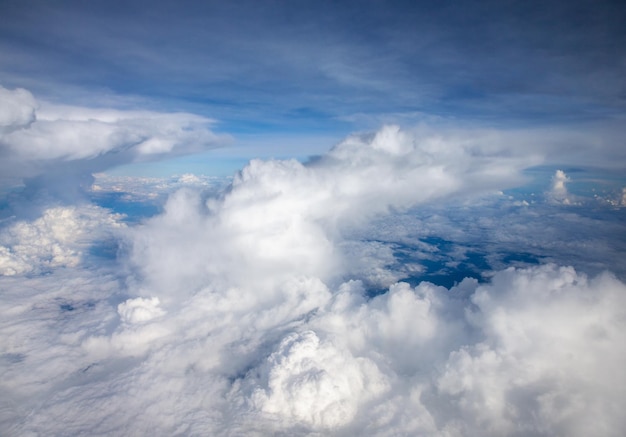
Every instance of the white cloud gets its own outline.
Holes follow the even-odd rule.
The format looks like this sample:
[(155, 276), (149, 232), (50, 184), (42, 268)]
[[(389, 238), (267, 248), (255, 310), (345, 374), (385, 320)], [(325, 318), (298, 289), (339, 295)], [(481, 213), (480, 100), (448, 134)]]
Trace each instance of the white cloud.
[(202, 151), (225, 144), (229, 138), (212, 133), (209, 128), (213, 121), (204, 117), (185, 113), (161, 113), (146, 111), (118, 110), (56, 105), (45, 102), (37, 103), (29, 92), (21, 89), (11, 90), (0, 88), (0, 123), (4, 126), (0, 136), (0, 146), (4, 159), (0, 168), (6, 177), (33, 177), (43, 174), (48, 175), (58, 169), (68, 177), (72, 174), (81, 172), (89, 174), (119, 165)]
[(549, 200), (556, 203), (560, 203), (565, 205), (569, 205), (573, 202), (569, 193), (568, 192), (566, 185), (571, 179), (561, 170), (556, 170), (552, 180), (552, 186), (550, 191), (548, 195)]
[(237, 285), (281, 281), (283, 277), (295, 274), (315, 276), (327, 280), (341, 276), (344, 267), (338, 244), (342, 233), (391, 208), (407, 208), (412, 205), (450, 196), (475, 196), (518, 183), (521, 178), (519, 171), (530, 162), (527, 158), (511, 158), (497, 149), (479, 151), (480, 143), (420, 137), (393, 127), (386, 127), (374, 136), (352, 136), (337, 146), (327, 155), (307, 165), (294, 161), (253, 161), (234, 178), (231, 188), (220, 199), (210, 199), (205, 206), (199, 193), (185, 189), (171, 197), (166, 206), (164, 215), (155, 219), (137, 236), (134, 257), (154, 292), (171, 294), (188, 293), (215, 280)]
[(452, 353), (437, 386), (441, 393), (451, 395), (453, 403), (458, 406), (458, 417), (452, 419), (466, 422), (467, 432), (498, 435), (586, 435), (593, 433), (616, 436), (624, 425), (624, 419), (615, 414), (612, 406), (622, 399), (625, 380), (620, 364), (626, 357), (626, 349), (623, 342), (623, 319), (624, 285), (606, 273), (590, 280), (571, 269), (544, 266), (535, 269), (519, 271), (509, 270), (498, 273), (490, 286), (479, 287), (471, 298), (476, 309), (468, 311), (468, 321), (479, 328), (485, 338), (473, 345), (467, 345)]
[(276, 351), (271, 354), (261, 366), (259, 381), (248, 395), (252, 408), (266, 414), (304, 423), (314, 428), (331, 429), (348, 424), (353, 420), (360, 406), (388, 388), (385, 378), (371, 361), (365, 358), (355, 358), (345, 350), (339, 349), (329, 342), (322, 342), (312, 330), (287, 335), (280, 343)]
[(202, 185), (206, 184), (206, 182), (196, 175), (187, 173), (182, 175), (178, 178), (178, 183), (182, 184), (197, 185)]
[[(508, 270), (497, 274), (491, 284), (479, 285), (472, 280), (451, 291), (424, 283), (413, 290), (405, 284), (395, 285), (388, 293), (367, 301), (358, 283), (346, 283), (328, 297), (295, 311), (294, 306), (319, 286), (307, 281), (292, 301), (274, 298), (268, 307), (266, 294), (247, 304), (238, 292), (221, 295), (208, 289), (180, 303), (174, 311), (117, 325), (113, 334), (106, 334), (117, 312), (103, 300), (112, 283), (71, 280), (83, 290), (68, 301), (73, 286), (62, 287), (46, 298), (38, 291), (44, 283), (13, 285), (13, 293), (6, 295), (1, 364), (11, 378), (3, 381), (1, 390), (17, 403), (5, 417), (15, 434), (42, 431), (98, 434), (156, 432), (210, 433), (216, 435), (285, 432), (290, 434), (363, 435), (588, 435), (617, 436), (625, 424), (621, 411), (612, 407), (621, 403), (624, 383), (621, 365), (626, 357), (623, 338), (626, 285), (607, 274), (589, 279), (570, 268), (546, 266), (523, 270)], [(118, 307), (123, 319), (129, 306), (156, 309), (155, 299), (133, 299)], [(44, 362), (56, 364), (37, 374)], [(63, 312), (60, 307), (70, 302), (74, 309)], [(39, 399), (36, 411), (29, 414), (35, 398)], [(23, 337), (38, 339), (24, 343)]]
[[(31, 433), (109, 435), (165, 434), (208, 435), (494, 435), (588, 435), (617, 436), (626, 424), (621, 410), (624, 382), (626, 285), (607, 273), (590, 278), (569, 267), (550, 265), (496, 272), (486, 284), (468, 278), (450, 289), (423, 282), (413, 287), (405, 283), (392, 283), (386, 293), (371, 297), (363, 284), (388, 285), (397, 276), (388, 267), (395, 257), (381, 241), (349, 241), (372, 216), (442, 199), (467, 199), (514, 185), (530, 161), (476, 141), (418, 135), (388, 126), (376, 135), (351, 137), (324, 156), (305, 165), (295, 161), (252, 161), (220, 196), (209, 197), (189, 187), (172, 194), (160, 215), (132, 229), (131, 265), (115, 271), (79, 268), (52, 269), (46, 278), (2, 277), (3, 300), (0, 327), (0, 370), (10, 377), (0, 382), (0, 399), (8, 399), (0, 424), (16, 436)], [(53, 227), (35, 221), (24, 225), (62, 241)], [(9, 248), (27, 241), (38, 248), (40, 239), (22, 231)], [(488, 230), (496, 229), (495, 214), (475, 219)], [(400, 222), (401, 238), (410, 237), (416, 222)], [(65, 233), (73, 221), (63, 215)], [(399, 230), (380, 229), (398, 236)], [(74, 239), (66, 243), (74, 251)]]
[(75, 267), (80, 263), (89, 247), (97, 240), (112, 236), (112, 232), (125, 226), (120, 220), (122, 216), (118, 214), (113, 214), (106, 210), (95, 206), (86, 204), (86, 205), (64, 207), (60, 206), (49, 208), (43, 211), (42, 216), (32, 221), (24, 220), (18, 220), (10, 225), (0, 229), (0, 275), (12, 275), (28, 273), (41, 273), (57, 267)]
[(163, 310), (159, 308), (160, 302), (158, 298), (154, 297), (149, 299), (141, 298), (130, 299), (118, 305), (118, 312), (123, 322), (130, 323), (139, 323), (148, 321), (164, 314)]
[(9, 133), (14, 130), (26, 127), (35, 121), (37, 104), (34, 98), (30, 92), (24, 89), (19, 88), (14, 90), (9, 90), (1, 86), (0, 87), (0, 119), (0, 134)]

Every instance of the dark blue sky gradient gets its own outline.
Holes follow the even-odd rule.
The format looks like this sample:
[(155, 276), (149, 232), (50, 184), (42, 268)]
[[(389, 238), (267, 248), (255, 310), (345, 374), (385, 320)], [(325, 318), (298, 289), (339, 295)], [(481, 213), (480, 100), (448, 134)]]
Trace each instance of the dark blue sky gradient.
[(273, 132), (348, 132), (354, 129), (377, 127), (381, 121), (410, 122), (428, 116), (459, 118), (491, 125), (565, 123), (624, 116), (626, 105), (626, 9), (621, 2), (574, 1), (386, 2), (272, 1), (198, 2), (138, 1), (4, 1), (0, 6), (0, 76), (5, 87), (25, 87), (41, 97), (63, 103), (139, 106), (196, 112), (218, 119), (225, 132), (251, 134)]

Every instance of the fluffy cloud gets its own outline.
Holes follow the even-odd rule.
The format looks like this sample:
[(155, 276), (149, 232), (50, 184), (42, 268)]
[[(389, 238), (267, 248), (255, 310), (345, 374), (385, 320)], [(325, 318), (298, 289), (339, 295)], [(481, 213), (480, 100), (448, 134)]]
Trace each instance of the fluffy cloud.
[[(2, 327), (3, 333), (23, 332), (4, 339), (2, 367), (13, 377), (2, 382), (2, 391), (23, 400), (5, 414), (14, 434), (29, 432), (136, 433), (150, 430), (171, 433), (212, 434), (286, 432), (297, 435), (397, 434), (452, 435), (589, 435), (617, 436), (625, 423), (620, 411), (614, 407), (622, 402), (624, 381), (621, 365), (626, 357), (623, 338), (626, 286), (608, 274), (589, 279), (570, 268), (551, 266), (503, 271), (485, 286), (470, 281), (450, 290), (424, 283), (414, 289), (401, 282), (373, 300), (366, 299), (359, 283), (349, 282), (302, 312), (280, 298), (273, 307), (243, 304), (238, 293), (218, 297), (214, 292), (201, 292), (172, 311), (129, 320), (129, 308), (156, 309), (159, 303), (151, 299), (128, 299), (117, 308), (124, 321), (107, 335), (116, 313), (103, 299), (110, 285), (80, 284), (88, 290), (67, 301), (67, 288), (45, 299), (33, 290), (20, 298)], [(34, 395), (40, 397), (36, 412), (16, 421), (22, 412), (30, 411)], [(47, 361), (56, 363), (43, 373), (27, 372)], [(303, 293), (314, 292), (313, 284), (303, 284)], [(6, 299), (16, 301), (20, 285)], [(24, 335), (39, 341), (27, 343), (19, 339)]]
[(58, 267), (76, 267), (81, 261), (86, 252), (97, 240), (104, 240), (108, 235), (111, 239), (116, 230), (124, 227), (119, 214), (112, 214), (106, 210), (89, 204), (77, 206), (65, 207), (59, 206), (46, 209), (40, 217), (32, 221), (18, 220), (0, 230), (0, 275), (11, 275), (29, 273), (40, 274)]
[(139, 323), (148, 321), (156, 317), (163, 315), (164, 313), (159, 307), (160, 302), (158, 298), (154, 297), (150, 299), (138, 298), (130, 299), (118, 305), (118, 312), (122, 321), (126, 323)]
[(492, 285), (478, 288), (471, 299), (476, 309), (468, 309), (467, 319), (470, 324), (478, 327), (483, 337), (479, 343), (464, 346), (452, 353), (444, 371), (437, 383), (438, 392), (451, 395), (452, 402), (459, 408), (456, 420), (463, 421), (468, 433), (488, 431), (492, 435), (586, 435), (591, 432), (603, 435), (617, 435), (624, 422), (614, 412), (614, 406), (623, 395), (624, 375), (620, 364), (626, 356), (626, 348), (622, 345), (623, 310), (614, 306), (622, 306), (625, 298), (624, 285), (606, 273), (590, 280), (572, 269), (545, 266), (529, 270), (516, 271), (511, 269), (499, 273), (494, 277)]
[(445, 197), (457, 196), (467, 198), (519, 183), (521, 179), (520, 170), (534, 159), (510, 157), (501, 150), (483, 150), (478, 142), (446, 142), (439, 138), (426, 138), (389, 126), (372, 136), (353, 136), (336, 146), (329, 154), (307, 164), (294, 161), (253, 161), (235, 177), (231, 187), (222, 197), (206, 201), (195, 191), (183, 190), (171, 197), (165, 207), (165, 214), (157, 218), (136, 237), (134, 257), (156, 293), (188, 293), (209, 282), (224, 281), (229, 284), (261, 284), (295, 274), (314, 276), (327, 280), (341, 276), (344, 266), (338, 242), (342, 240), (341, 234), (392, 208), (399, 209)]
[(548, 198), (553, 202), (557, 203), (561, 203), (565, 205), (570, 205), (572, 202), (571, 197), (567, 190), (566, 183), (570, 181), (570, 178), (561, 170), (557, 170), (554, 175), (552, 181), (552, 186), (550, 191), (548, 194)]
[(35, 177), (43, 174), (62, 173), (67, 178), (69, 174), (84, 173), (89, 174), (122, 164), (133, 162), (158, 159), (168, 156), (197, 152), (223, 144), (227, 141), (226, 137), (221, 137), (208, 130), (213, 121), (193, 114), (103, 109), (64, 106), (36, 101), (28, 91), (22, 89), (10, 90), (0, 87), (0, 152), (4, 157), (0, 168), (4, 177)]
[(296, 423), (300, 422), (317, 429), (331, 429), (346, 425), (352, 421), (358, 412), (358, 407), (385, 391), (388, 387), (384, 377), (373, 362), (363, 357), (356, 358), (344, 349), (340, 349), (330, 342), (322, 342), (314, 331), (288, 334), (257, 371), (259, 375), (257, 383), (247, 397), (253, 409), (267, 415), (285, 418)]
[(35, 99), (30, 92), (24, 89), (8, 90), (0, 86), (0, 102), (3, 102), (0, 106), (0, 133), (9, 133), (14, 130), (29, 126), (36, 118), (35, 114), (37, 106)]
[[(365, 241), (359, 230), (373, 217), (442, 199), (455, 201), (493, 192), (518, 183), (521, 169), (534, 162), (473, 141), (449, 141), (388, 127), (371, 136), (352, 136), (324, 156), (305, 164), (294, 161), (253, 161), (235, 177), (231, 186), (217, 197), (184, 187), (170, 197), (161, 214), (130, 230), (131, 255), (115, 266), (51, 269), (47, 277), (2, 276), (2, 310), (7, 316), (0, 323), (0, 369), (9, 377), (0, 382), (3, 405), (0, 423), (11, 435), (38, 434), (131, 435), (135, 434), (238, 435), (524, 435), (617, 436), (626, 425), (621, 410), (624, 382), (626, 285), (607, 272), (590, 278), (574, 269), (552, 264), (495, 272), (486, 284), (467, 278), (449, 289), (426, 282), (415, 285), (395, 281), (397, 273), (388, 269), (395, 257), (382, 242)], [(14, 241), (39, 241), (22, 236)], [(33, 222), (34, 229), (49, 229)]]

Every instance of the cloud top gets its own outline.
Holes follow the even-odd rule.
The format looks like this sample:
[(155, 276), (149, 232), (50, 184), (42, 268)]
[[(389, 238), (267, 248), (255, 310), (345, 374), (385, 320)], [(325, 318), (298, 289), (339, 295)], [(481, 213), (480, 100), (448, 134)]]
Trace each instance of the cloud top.
[(92, 205), (81, 205), (79, 206), (59, 206), (46, 209), (39, 218), (32, 221), (26, 220), (14, 220), (11, 224), (0, 229), (0, 275), (43, 274), (58, 267), (77, 267), (95, 241), (106, 239), (125, 226), (120, 220), (121, 216)]
[(4, 177), (31, 178), (45, 174), (62, 173), (75, 174), (82, 173), (89, 174), (123, 164), (160, 159), (183, 154), (194, 153), (225, 144), (228, 137), (216, 135), (209, 128), (213, 122), (205, 117), (184, 113), (161, 113), (146, 111), (118, 110), (62, 106), (36, 101), (28, 91), (22, 89), (10, 90), (0, 87), (0, 123), (2, 127), (0, 134), (0, 154), (4, 157), (0, 166)]
[(26, 127), (35, 121), (37, 104), (32, 94), (28, 91), (24, 89), (18, 88), (14, 90), (9, 90), (0, 86), (0, 133), (7, 133), (20, 128)]
[(219, 279), (231, 284), (264, 283), (295, 274), (318, 277), (325, 280), (342, 275), (342, 255), (336, 244), (342, 234), (364, 223), (376, 214), (450, 197), (468, 198), (494, 192), (520, 182), (522, 170), (536, 158), (512, 157), (496, 148), (486, 147), (480, 142), (424, 137), (421, 133), (402, 130), (395, 126), (386, 126), (374, 135), (355, 135), (340, 143), (327, 154), (306, 164), (293, 160), (254, 160), (236, 175), (229, 190), (221, 197), (204, 202), (200, 194), (192, 190), (182, 190), (171, 197), (165, 207), (165, 214), (154, 219), (136, 239), (134, 256), (138, 265), (155, 288), (168, 293), (191, 292), (195, 288)]

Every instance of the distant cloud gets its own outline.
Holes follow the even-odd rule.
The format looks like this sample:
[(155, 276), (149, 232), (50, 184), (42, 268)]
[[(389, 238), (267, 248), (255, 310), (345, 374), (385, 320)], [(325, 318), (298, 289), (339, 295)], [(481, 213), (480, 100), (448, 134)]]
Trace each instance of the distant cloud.
[[(598, 120), (624, 115), (624, 67), (621, 59), (626, 43), (622, 30), (625, 10), (617, 2), (563, 1), (529, 5), (519, 3), (479, 2), (458, 5), (410, 3), (398, 0), (383, 3), (346, 1), (323, 5), (313, 1), (278, 2), (271, 9), (250, 1), (223, 4), (192, 1), (184, 8), (162, 2), (131, 1), (131, 7), (123, 8), (114, 3), (96, 4), (68, 0), (62, 3), (12, 4), (0, 5), (6, 23), (0, 31), (0, 73), (7, 86), (29, 88), (51, 101), (89, 101), (94, 92), (105, 90), (114, 95), (143, 97), (164, 108), (173, 104), (191, 111), (199, 107), (240, 129), (257, 134), (269, 131), (342, 132), (380, 127), (379, 120), (398, 123), (420, 113), (484, 122), (536, 124), (563, 122), (572, 127), (581, 120)], [(346, 122), (357, 114), (364, 114), (370, 121)], [(38, 34), (45, 45), (32, 37)]]
[(212, 120), (192, 114), (105, 109), (54, 105), (36, 101), (29, 92), (21, 89), (11, 90), (0, 87), (0, 122), (2, 126), (0, 133), (0, 152), (3, 158), (0, 168), (4, 177), (25, 178), (45, 177), (50, 184), (52, 179), (71, 179), (73, 175), (87, 175), (119, 165), (135, 162), (155, 160), (183, 154), (198, 152), (225, 144), (229, 139), (225, 136), (218, 136), (209, 130)]
[(24, 89), (19, 88), (12, 91), (0, 86), (0, 134), (9, 133), (14, 130), (26, 127), (35, 121), (37, 104), (34, 98), (30, 92)]
[(42, 216), (32, 221), (24, 220), (14, 220), (10, 225), (0, 228), (0, 275), (43, 274), (58, 267), (77, 267), (82, 260), (86, 252), (96, 241), (112, 237), (115, 230), (126, 227), (120, 222), (121, 216), (92, 205), (78, 205), (80, 206), (52, 207), (43, 211)]
[(552, 186), (550, 192), (548, 193), (550, 201), (565, 204), (563, 205), (568, 205), (572, 203), (571, 199), (566, 186), (566, 183), (570, 181), (569, 177), (561, 170), (556, 170), (556, 171), (552, 179)]

